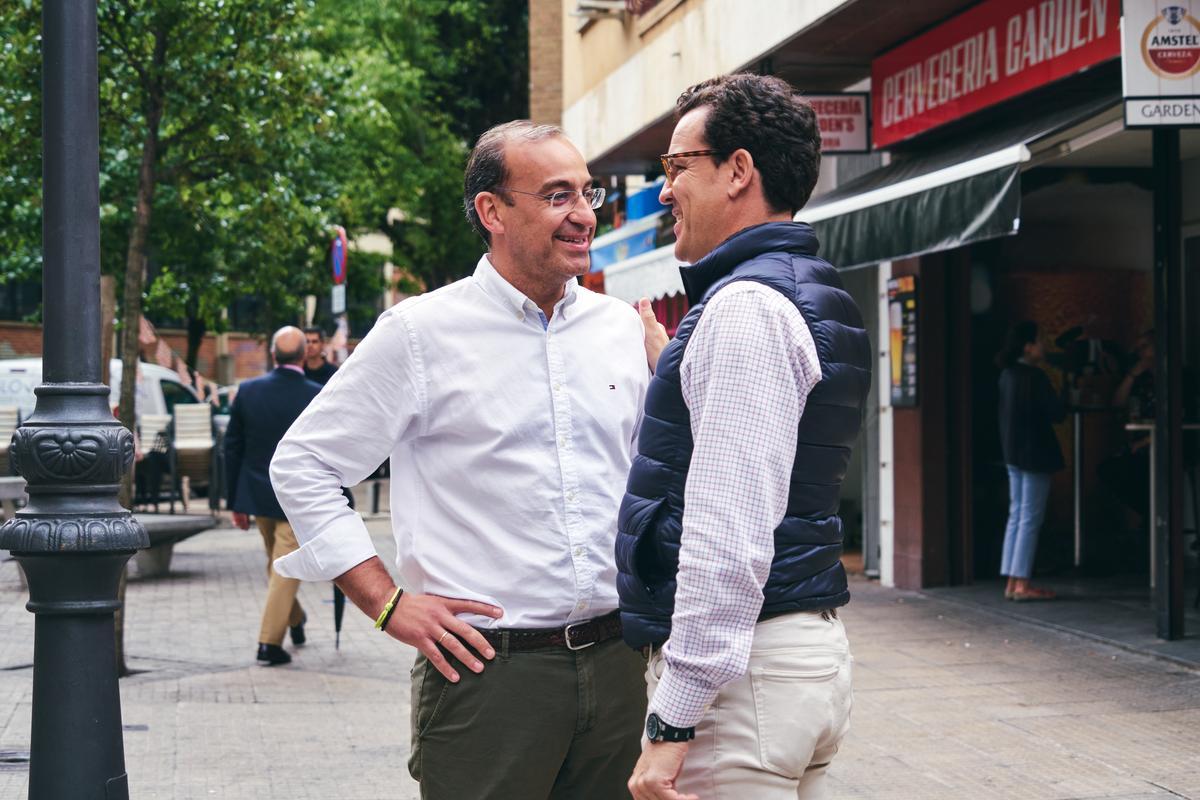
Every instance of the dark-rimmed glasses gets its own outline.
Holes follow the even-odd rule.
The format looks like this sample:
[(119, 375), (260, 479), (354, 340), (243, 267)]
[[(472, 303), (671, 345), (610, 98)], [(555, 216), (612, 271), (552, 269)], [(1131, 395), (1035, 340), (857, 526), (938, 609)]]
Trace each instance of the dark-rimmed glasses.
[(581, 196), (591, 209), (598, 209), (603, 203), (607, 191), (602, 187), (596, 187), (583, 190), (562, 190), (547, 194), (543, 194), (513, 189), (506, 187), (496, 187), (497, 192), (508, 192), (536, 197), (548, 202), (553, 209), (564, 210), (574, 207)]
[(667, 183), (671, 184), (676, 176), (672, 161), (677, 158), (703, 156), (721, 156), (725, 154), (722, 151), (710, 149), (698, 150), (663, 154), (659, 156)]

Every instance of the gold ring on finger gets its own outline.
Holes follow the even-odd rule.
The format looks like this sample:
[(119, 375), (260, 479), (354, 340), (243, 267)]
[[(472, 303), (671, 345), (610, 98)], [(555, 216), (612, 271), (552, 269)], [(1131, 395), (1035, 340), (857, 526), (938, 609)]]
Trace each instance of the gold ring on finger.
[(440, 646), (446, 637), (450, 635), (450, 631), (446, 630), (438, 639), (436, 643)]

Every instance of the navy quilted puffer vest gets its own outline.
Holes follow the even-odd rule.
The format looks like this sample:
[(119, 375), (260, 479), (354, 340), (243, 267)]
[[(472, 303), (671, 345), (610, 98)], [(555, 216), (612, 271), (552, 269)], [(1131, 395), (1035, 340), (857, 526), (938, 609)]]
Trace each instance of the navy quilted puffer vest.
[(822, 378), (809, 396), (796, 434), (797, 444), (786, 515), (775, 531), (775, 554), (764, 592), (763, 614), (844, 606), (849, 598), (845, 573), (840, 561), (843, 533), (838, 511), (840, 488), (860, 426), (870, 381), (871, 349), (857, 305), (844, 290), (835, 268), (816, 256), (818, 244), (810, 226), (802, 223), (766, 223), (735, 234), (694, 265), (681, 269), (691, 308), (661, 356), (646, 396), (645, 414), (619, 518), (616, 551), (621, 614), (625, 641), (635, 648), (668, 639), (673, 609), (686, 479), (693, 446), (689, 415), (681, 393), (679, 370), (688, 340), (710, 297), (731, 281), (754, 280), (773, 288), (793, 302), (810, 328), (819, 356)]

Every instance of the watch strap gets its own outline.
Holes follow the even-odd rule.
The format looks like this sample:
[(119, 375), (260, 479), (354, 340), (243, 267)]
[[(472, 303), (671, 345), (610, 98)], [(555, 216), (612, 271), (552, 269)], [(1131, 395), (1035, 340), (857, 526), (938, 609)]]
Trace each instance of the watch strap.
[(651, 713), (647, 721), (647, 738), (651, 741), (655, 741), (679, 743), (691, 741), (695, 738), (695, 727), (677, 727), (667, 724), (655, 713)]

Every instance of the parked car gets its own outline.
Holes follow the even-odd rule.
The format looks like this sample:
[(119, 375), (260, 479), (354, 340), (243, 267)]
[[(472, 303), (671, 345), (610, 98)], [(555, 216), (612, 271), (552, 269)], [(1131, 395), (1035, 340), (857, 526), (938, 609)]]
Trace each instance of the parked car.
[[(140, 362), (137, 389), (137, 411), (139, 419), (144, 414), (170, 414), (177, 404), (192, 404), (201, 402), (193, 389), (182, 382), (176, 372), (158, 365)], [(42, 381), (42, 358), (0, 359), (0, 406), (17, 406), (23, 420), (32, 414), (36, 400), (34, 390)], [(118, 358), (110, 361), (110, 407), (116, 408), (119, 402), (122, 364)]]

